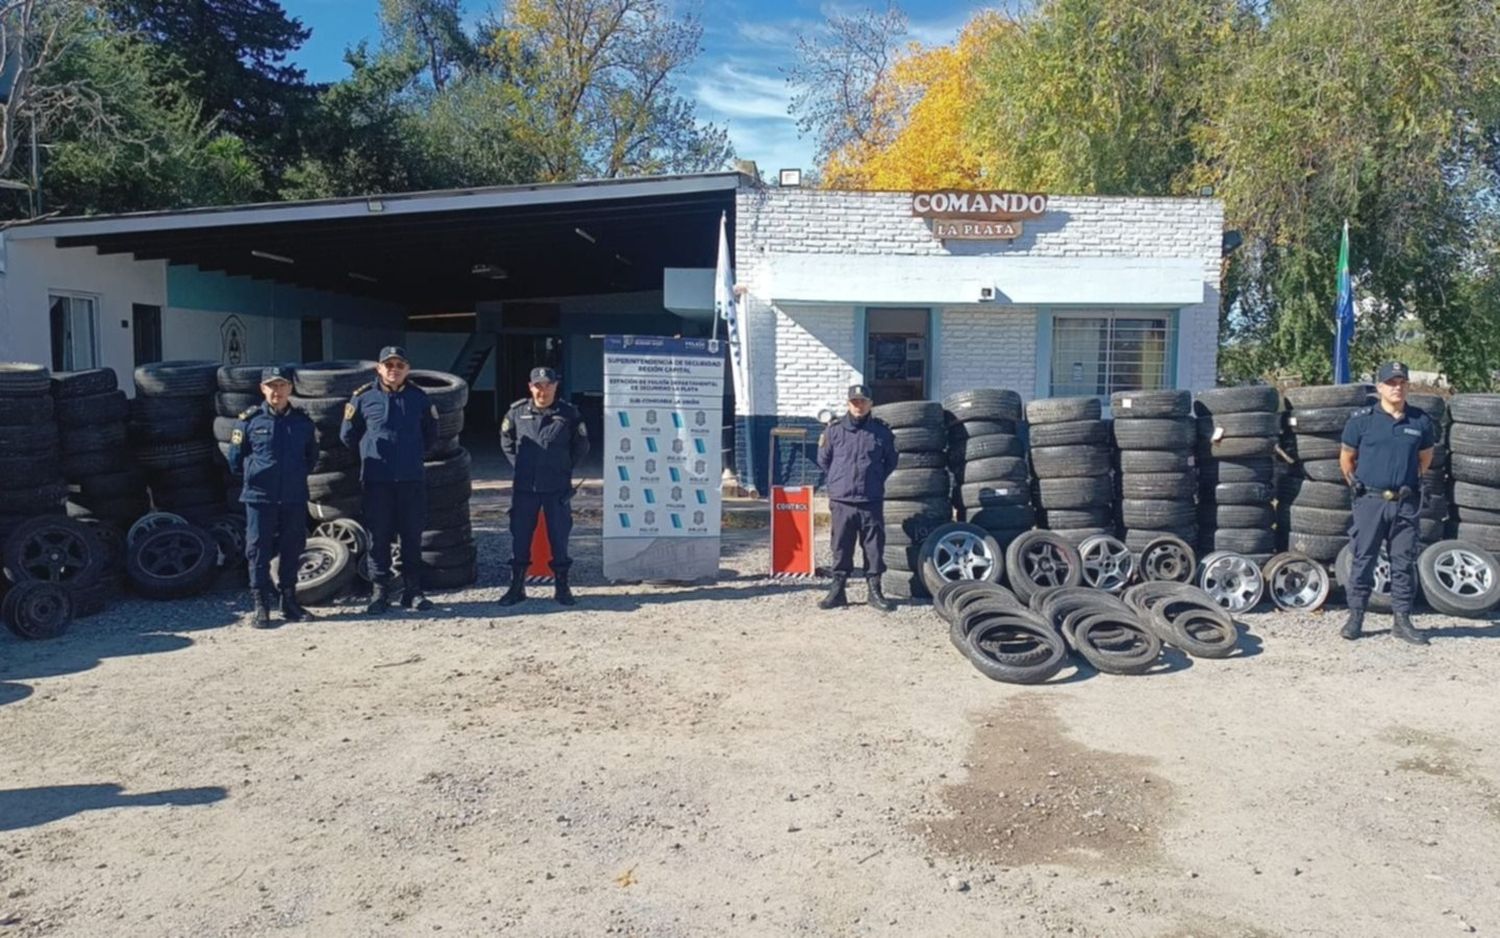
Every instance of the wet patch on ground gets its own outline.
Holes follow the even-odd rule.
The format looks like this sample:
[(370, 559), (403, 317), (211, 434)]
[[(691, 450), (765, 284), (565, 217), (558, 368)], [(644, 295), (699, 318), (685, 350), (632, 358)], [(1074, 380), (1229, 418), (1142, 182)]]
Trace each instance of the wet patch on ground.
[(1397, 746), (1411, 754), (1396, 762), (1396, 770), (1443, 779), (1465, 786), (1481, 799), (1484, 812), (1494, 820), (1500, 821), (1500, 787), (1473, 767), (1463, 756), (1463, 746), (1453, 738), (1399, 725), (1391, 727), (1381, 734), (1382, 740)]
[(1008, 866), (1055, 864), (1119, 869), (1160, 862), (1160, 833), (1173, 795), (1170, 784), (1150, 770), (1153, 759), (1089, 748), (1072, 739), (1048, 698), (1024, 694), (981, 720), (969, 748), (965, 780), (940, 792), (948, 817), (912, 824), (912, 829), (941, 853)]

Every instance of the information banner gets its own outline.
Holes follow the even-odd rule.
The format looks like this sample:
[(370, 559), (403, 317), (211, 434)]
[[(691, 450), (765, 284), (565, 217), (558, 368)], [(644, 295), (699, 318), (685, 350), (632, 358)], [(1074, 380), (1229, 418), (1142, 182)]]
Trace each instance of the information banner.
[(608, 580), (659, 580), (687, 581), (717, 578), (721, 532), (721, 466), (724, 347), (719, 341), (645, 336), (606, 336), (604, 340), (604, 465), (603, 574)]

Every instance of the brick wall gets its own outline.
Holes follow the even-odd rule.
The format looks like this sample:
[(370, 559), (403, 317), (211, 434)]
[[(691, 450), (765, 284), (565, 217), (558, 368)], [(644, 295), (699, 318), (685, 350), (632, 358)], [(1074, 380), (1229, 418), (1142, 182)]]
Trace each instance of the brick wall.
[(980, 387), (998, 387), (1015, 390), (1029, 401), (1036, 386), (1036, 357), (1037, 317), (1034, 310), (1011, 308), (949, 308), (941, 311), (938, 353), (939, 357), (937, 398), (960, 391)]

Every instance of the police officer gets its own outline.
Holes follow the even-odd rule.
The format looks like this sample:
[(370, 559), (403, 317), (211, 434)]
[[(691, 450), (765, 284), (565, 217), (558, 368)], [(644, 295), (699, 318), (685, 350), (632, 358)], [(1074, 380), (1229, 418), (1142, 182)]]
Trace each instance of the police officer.
[(499, 604), (509, 607), (525, 599), (525, 579), (539, 510), (544, 516), (552, 557), (551, 566), (555, 580), (555, 600), (566, 607), (576, 604), (568, 583), (571, 560), (568, 554), (568, 540), (572, 525), (571, 510), (572, 474), (591, 448), (579, 410), (572, 404), (557, 397), (558, 374), (549, 367), (535, 367), (530, 374), (530, 397), (514, 402), (503, 419), (500, 434), (502, 450), (515, 470), (510, 518), (513, 556), (511, 582)]
[(290, 367), (274, 366), (262, 370), (260, 386), (265, 402), (241, 413), (231, 435), (228, 462), (233, 477), (244, 479), (240, 499), (246, 509), (246, 553), (254, 605), (254, 628), (270, 628), (271, 592), (270, 563), (272, 555), (279, 555), (278, 573), (283, 618), (289, 622), (314, 618), (296, 602), (295, 585), (307, 534), (308, 475), (318, 456), (314, 422), (304, 412), (290, 404), (292, 385)]
[(846, 415), (829, 425), (820, 437), (817, 460), (823, 471), (832, 519), (833, 585), (818, 605), (824, 610), (846, 605), (845, 584), (853, 570), (854, 544), (858, 538), (864, 555), (868, 605), (889, 612), (895, 607), (881, 592), (880, 577), (884, 570), (884, 529), (883, 506), (885, 480), (895, 470), (897, 455), (893, 431), (881, 420), (871, 415), (871, 392), (867, 385), (857, 384), (849, 387)]
[(1340, 634), (1350, 641), (1359, 637), (1380, 548), (1388, 544), (1391, 578), (1393, 623), (1392, 634), (1404, 641), (1425, 646), (1428, 637), (1413, 627), (1410, 618), (1414, 598), (1421, 494), (1420, 481), (1432, 462), (1435, 437), (1433, 421), (1420, 409), (1407, 404), (1408, 365), (1393, 360), (1380, 366), (1377, 376), (1378, 405), (1356, 409), (1343, 430), (1340, 460), (1344, 477), (1353, 490), (1353, 521), (1351, 529), (1352, 581), (1346, 588), (1350, 615)]
[(421, 535), (426, 519), (425, 452), (436, 441), (437, 413), (424, 390), (406, 379), (411, 368), (404, 348), (389, 345), (381, 350), (377, 367), (378, 380), (357, 389), (346, 406), (340, 436), (345, 446), (360, 455), (364, 518), (370, 534), (373, 597), (365, 612), (380, 615), (388, 610), (392, 575), (391, 546), (394, 537), (399, 535), (402, 556), (403, 582), (402, 607), (426, 611), (433, 605), (421, 592)]

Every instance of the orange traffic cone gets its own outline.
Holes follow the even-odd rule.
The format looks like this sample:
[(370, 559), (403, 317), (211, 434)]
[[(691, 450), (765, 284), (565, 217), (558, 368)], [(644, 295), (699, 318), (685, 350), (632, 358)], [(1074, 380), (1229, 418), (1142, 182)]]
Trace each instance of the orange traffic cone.
[(530, 555), (531, 559), (526, 575), (528, 584), (551, 584), (554, 576), (550, 566), (553, 557), (547, 533), (544, 514), (539, 510), (537, 522), (533, 536)]

